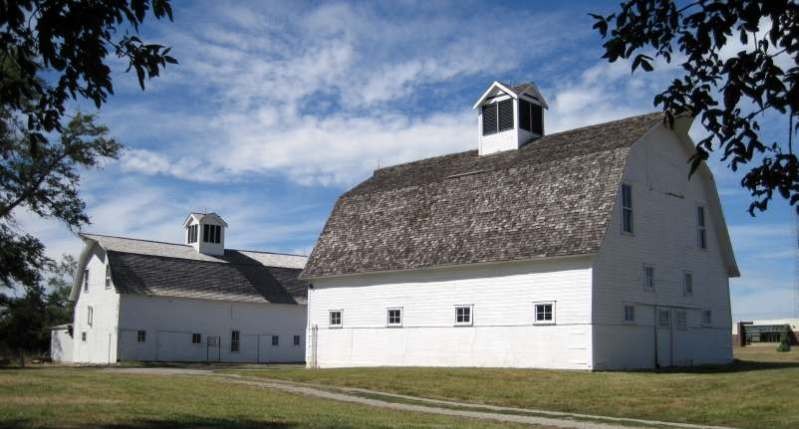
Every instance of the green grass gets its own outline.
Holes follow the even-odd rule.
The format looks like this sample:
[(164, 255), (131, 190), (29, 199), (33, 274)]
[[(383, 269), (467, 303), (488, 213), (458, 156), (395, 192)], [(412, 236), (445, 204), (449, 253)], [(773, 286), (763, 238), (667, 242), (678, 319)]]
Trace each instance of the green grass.
[(799, 397), (799, 348), (787, 353), (776, 353), (776, 345), (750, 347), (736, 350), (737, 361), (733, 366), (657, 372), (603, 372), (595, 373), (564, 371), (462, 368), (378, 368), (307, 370), (300, 368), (285, 368), (237, 371), (246, 375), (345, 387), (356, 387), (436, 399), (446, 399), (515, 407), (702, 424), (725, 425), (746, 428), (799, 428), (799, 409), (796, 405)]
[(371, 407), (303, 397), (262, 388), (232, 383), (215, 377), (199, 376), (175, 376), (114, 374), (87, 368), (0, 369), (0, 428), (88, 428), (107, 427), (119, 429), (168, 428), (374, 428), (401, 427), (424, 428), (462, 427), (473, 428), (496, 428), (509, 426), (482, 421), (386, 410)]

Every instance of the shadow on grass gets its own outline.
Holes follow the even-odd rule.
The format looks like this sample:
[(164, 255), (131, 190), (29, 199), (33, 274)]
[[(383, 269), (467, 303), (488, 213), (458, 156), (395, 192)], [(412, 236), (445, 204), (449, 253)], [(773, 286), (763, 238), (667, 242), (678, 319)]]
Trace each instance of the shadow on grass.
[(799, 362), (779, 362), (767, 361), (769, 362), (758, 361), (740, 360), (736, 359), (733, 363), (726, 365), (709, 365), (693, 367), (685, 367), (663, 368), (652, 372), (663, 373), (691, 373), (695, 374), (732, 373), (749, 372), (767, 370), (779, 370), (784, 369), (799, 368)]
[[(177, 421), (173, 420), (141, 420), (128, 423), (106, 424), (90, 424), (68, 425), (68, 427), (78, 429), (96, 429), (100, 428), (109, 429), (221, 429), (225, 428), (234, 429), (254, 429), (259, 428), (284, 429), (300, 427), (297, 423), (271, 422), (248, 420), (214, 419), (187, 418)], [(0, 427), (10, 429), (35, 428), (58, 428), (63, 426), (57, 422), (50, 425), (41, 426), (41, 422), (34, 422), (22, 419), (0, 422)]]

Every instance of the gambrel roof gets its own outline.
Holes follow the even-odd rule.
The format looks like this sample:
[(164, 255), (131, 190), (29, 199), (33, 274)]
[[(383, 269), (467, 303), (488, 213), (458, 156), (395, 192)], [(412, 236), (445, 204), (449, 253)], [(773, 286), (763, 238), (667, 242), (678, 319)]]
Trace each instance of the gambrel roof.
[(475, 150), (437, 157), (376, 170), (372, 176), (339, 198), (302, 274), (303, 279), (377, 272), (400, 271), (459, 265), (593, 254), (597, 252), (609, 223), (630, 147), (663, 120), (663, 113), (654, 113), (548, 135), (515, 150), (480, 157)]
[[(169, 297), (264, 303), (305, 304), (307, 295), (307, 283), (298, 278), (307, 258), (305, 256), (226, 249), (224, 256), (213, 256), (196, 252), (192, 246), (93, 234), (80, 234), (87, 245), (78, 264), (82, 267), (98, 246), (110, 263), (112, 282), (118, 293)], [(71, 299), (75, 300), (80, 292), (83, 270), (79, 268), (73, 287)]]

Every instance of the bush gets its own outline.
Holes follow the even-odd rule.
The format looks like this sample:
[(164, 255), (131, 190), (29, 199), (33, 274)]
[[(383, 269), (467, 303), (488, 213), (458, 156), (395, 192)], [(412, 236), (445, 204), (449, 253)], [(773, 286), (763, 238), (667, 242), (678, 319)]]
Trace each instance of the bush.
[(788, 335), (783, 335), (780, 343), (776, 350), (779, 352), (788, 352), (791, 350), (791, 346), (790, 342), (789, 337)]

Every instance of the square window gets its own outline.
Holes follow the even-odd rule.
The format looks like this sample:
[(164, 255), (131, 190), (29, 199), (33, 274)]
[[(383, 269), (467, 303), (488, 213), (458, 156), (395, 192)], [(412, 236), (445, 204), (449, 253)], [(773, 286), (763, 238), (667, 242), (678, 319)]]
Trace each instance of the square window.
[(625, 305), (624, 308), (624, 321), (627, 322), (634, 322), (635, 320), (635, 306), (633, 305)]
[(402, 326), (402, 312), (400, 308), (393, 308), (387, 310), (387, 322), (388, 326)]
[(235, 330), (231, 332), (231, 344), (230, 351), (233, 352), (239, 352), (240, 350), (240, 332), (236, 330)]
[(455, 324), (464, 326), (472, 324), (472, 306), (468, 305), (464, 305), (460, 306), (455, 306)]
[(279, 336), (275, 335), (273, 335), (271, 340), (272, 344), (272, 346), (279, 346)]
[(645, 265), (643, 269), (644, 273), (643, 280), (643, 286), (647, 289), (654, 289), (655, 285), (655, 270), (653, 266)]
[(660, 310), (658, 313), (658, 326), (662, 328), (670, 328), (671, 326), (671, 314), (670, 310)]
[(683, 277), (683, 296), (693, 296), (693, 277), (691, 272), (684, 272)]
[(200, 333), (193, 333), (192, 336), (192, 344), (201, 344), (202, 340), (201, 341), (202, 337)]
[(342, 311), (338, 310), (340, 311), (330, 311), (329, 316), (329, 325), (332, 327), (338, 327), (342, 326)]
[(554, 323), (554, 303), (550, 302), (545, 303), (538, 303), (534, 304), (535, 319), (535, 323), (542, 324), (549, 324)]
[(137, 341), (138, 343), (142, 343), (146, 342), (146, 331), (144, 330), (138, 330), (137, 333)]
[(299, 346), (301, 341), (301, 336), (299, 335), (294, 335), (293, 340), (293, 345), (295, 346)]

